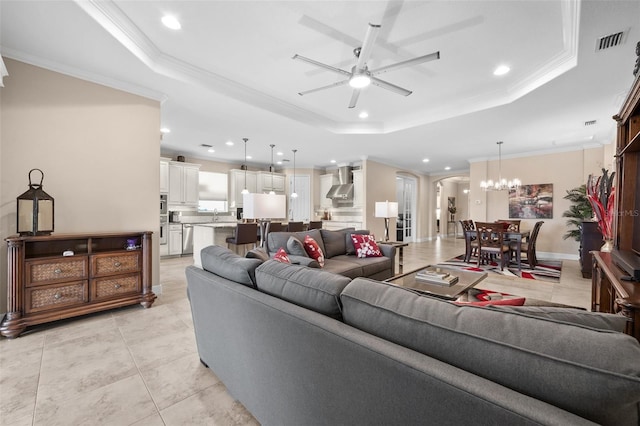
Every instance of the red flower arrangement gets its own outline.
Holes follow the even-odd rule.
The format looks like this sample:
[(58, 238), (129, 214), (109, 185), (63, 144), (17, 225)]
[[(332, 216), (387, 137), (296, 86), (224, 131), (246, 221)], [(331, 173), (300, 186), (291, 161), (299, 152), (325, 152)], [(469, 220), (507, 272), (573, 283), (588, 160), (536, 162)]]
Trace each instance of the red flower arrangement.
[(602, 169), (603, 175), (595, 178), (593, 175), (589, 175), (586, 187), (586, 194), (598, 223), (604, 239), (609, 240), (613, 240), (613, 227), (615, 212), (614, 210), (615, 206), (615, 189), (613, 183), (615, 172), (609, 175), (607, 170)]

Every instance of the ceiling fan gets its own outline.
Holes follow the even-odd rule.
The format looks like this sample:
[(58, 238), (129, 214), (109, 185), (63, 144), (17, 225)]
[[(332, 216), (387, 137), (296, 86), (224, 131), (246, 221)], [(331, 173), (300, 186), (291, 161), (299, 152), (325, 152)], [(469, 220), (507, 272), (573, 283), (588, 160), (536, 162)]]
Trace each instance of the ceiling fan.
[(311, 93), (348, 84), (354, 89), (348, 108), (353, 108), (356, 106), (361, 89), (371, 84), (405, 96), (409, 95), (413, 92), (380, 79), (376, 77), (377, 75), (408, 66), (439, 59), (440, 57), (440, 51), (372, 70), (368, 69), (367, 62), (370, 56), (377, 36), (382, 25), (369, 24), (362, 46), (355, 48), (353, 52), (357, 59), (357, 63), (352, 68), (350, 72), (342, 69), (331, 66), (297, 54), (294, 55), (292, 59), (301, 60), (319, 67), (348, 77), (347, 79), (314, 89), (298, 93), (302, 96)]

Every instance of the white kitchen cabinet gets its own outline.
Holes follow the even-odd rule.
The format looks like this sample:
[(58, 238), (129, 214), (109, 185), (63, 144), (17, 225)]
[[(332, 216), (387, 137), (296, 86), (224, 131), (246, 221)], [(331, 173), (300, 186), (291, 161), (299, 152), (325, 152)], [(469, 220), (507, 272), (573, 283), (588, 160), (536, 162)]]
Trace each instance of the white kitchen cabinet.
[(268, 192), (272, 190), (278, 194), (285, 194), (285, 175), (280, 173), (262, 172), (258, 172), (257, 193), (263, 193)]
[(169, 255), (182, 255), (182, 224), (169, 224), (168, 247), (169, 245), (168, 252)]
[(199, 195), (199, 171), (200, 165), (187, 163), (177, 162), (169, 162), (169, 186), (168, 201), (169, 207), (173, 206), (182, 206), (197, 207)]
[[(243, 207), (243, 198), (242, 191), (245, 187), (245, 171), (243, 170), (234, 169), (229, 171), (229, 177), (228, 181), (229, 183), (228, 200), (230, 208), (236, 208)], [(257, 193), (257, 173), (252, 171), (246, 171), (246, 188), (251, 193)]]
[(353, 207), (363, 207), (364, 201), (364, 184), (363, 173), (362, 169), (352, 171), (354, 190), (353, 203)]
[(320, 208), (332, 208), (332, 200), (325, 197), (333, 185), (338, 184), (338, 177), (333, 174), (326, 174), (320, 176)]
[(160, 159), (160, 194), (167, 194), (169, 191), (169, 159)]

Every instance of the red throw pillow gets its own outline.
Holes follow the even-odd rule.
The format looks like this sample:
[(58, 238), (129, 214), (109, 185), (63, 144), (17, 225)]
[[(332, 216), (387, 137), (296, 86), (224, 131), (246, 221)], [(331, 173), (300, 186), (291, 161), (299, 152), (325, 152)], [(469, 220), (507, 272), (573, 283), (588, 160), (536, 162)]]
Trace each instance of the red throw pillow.
[(494, 305), (503, 305), (520, 306), (524, 305), (526, 298), (509, 294), (480, 289), (471, 288), (467, 294), (466, 300), (458, 300), (453, 303), (464, 305), (481, 306)]
[(321, 249), (318, 244), (313, 238), (308, 235), (306, 235), (303, 242), (305, 250), (310, 257), (317, 261), (321, 268), (324, 266), (324, 255)]
[(275, 254), (273, 259), (282, 263), (286, 263), (290, 264), (291, 263), (289, 258), (286, 252), (282, 246)]
[(372, 257), (379, 257), (383, 256), (375, 240), (375, 236), (371, 235), (362, 235), (352, 234), (351, 237), (354, 244), (355, 251), (357, 257), (361, 258)]

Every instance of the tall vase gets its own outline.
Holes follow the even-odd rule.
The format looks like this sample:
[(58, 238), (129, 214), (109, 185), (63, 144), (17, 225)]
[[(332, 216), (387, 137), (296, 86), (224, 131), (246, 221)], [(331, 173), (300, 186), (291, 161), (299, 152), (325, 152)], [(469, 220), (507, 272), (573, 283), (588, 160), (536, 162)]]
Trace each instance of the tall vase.
[(610, 252), (612, 251), (614, 247), (613, 243), (613, 239), (608, 239), (606, 238), (605, 237), (603, 246), (600, 249), (601, 252)]

